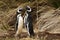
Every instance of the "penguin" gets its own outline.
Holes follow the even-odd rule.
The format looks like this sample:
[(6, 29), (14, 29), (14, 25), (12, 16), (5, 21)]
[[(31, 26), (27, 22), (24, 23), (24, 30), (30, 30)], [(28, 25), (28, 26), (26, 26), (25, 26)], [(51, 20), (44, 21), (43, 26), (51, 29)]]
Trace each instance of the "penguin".
[(21, 8), (20, 7), (16, 13), (17, 17), (16, 15), (16, 32), (15, 36), (17, 36), (22, 32), (23, 24), (23, 20), (22, 13), (21, 13), (23, 9)]
[(32, 11), (30, 7), (31, 6), (26, 6), (26, 10), (24, 20), (24, 24), (28, 31), (28, 33), (30, 37), (34, 36), (33, 26), (32, 21), (31, 11)]
[(18, 28), (18, 17), (17, 17), (20, 13), (21, 15), (22, 9), (23, 8), (19, 8), (16, 13), (16, 19), (15, 28), (16, 32)]

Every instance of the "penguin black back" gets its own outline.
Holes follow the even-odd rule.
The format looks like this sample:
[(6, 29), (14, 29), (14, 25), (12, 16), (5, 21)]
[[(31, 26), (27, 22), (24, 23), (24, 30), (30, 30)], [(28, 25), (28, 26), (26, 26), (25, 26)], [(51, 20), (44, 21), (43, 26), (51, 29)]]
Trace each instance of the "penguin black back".
[(27, 7), (27, 13), (28, 15), (27, 20), (28, 24), (27, 28), (28, 26), (30, 36), (34, 36), (33, 26), (32, 22), (33, 23), (32, 19), (33, 21), (31, 13), (31, 9), (28, 5)]

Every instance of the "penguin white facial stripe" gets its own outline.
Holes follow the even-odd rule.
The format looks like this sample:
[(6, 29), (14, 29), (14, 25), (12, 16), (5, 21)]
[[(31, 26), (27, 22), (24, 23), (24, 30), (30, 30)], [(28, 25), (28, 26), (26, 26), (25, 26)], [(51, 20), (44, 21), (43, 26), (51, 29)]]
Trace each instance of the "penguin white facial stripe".
[(27, 6), (27, 12), (31, 12), (31, 10), (30, 6)]
[(31, 12), (31, 8), (30, 10), (26, 10), (29, 12)]
[(21, 13), (22, 9), (23, 8), (20, 8), (16, 11), (19, 13)]

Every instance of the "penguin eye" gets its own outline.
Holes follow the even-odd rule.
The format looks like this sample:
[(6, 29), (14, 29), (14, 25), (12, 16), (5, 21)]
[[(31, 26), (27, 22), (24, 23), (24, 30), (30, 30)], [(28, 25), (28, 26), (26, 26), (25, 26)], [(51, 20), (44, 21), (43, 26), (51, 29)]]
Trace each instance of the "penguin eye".
[(18, 10), (21, 11), (23, 10)]
[(27, 10), (30, 10), (30, 8), (27, 8)]

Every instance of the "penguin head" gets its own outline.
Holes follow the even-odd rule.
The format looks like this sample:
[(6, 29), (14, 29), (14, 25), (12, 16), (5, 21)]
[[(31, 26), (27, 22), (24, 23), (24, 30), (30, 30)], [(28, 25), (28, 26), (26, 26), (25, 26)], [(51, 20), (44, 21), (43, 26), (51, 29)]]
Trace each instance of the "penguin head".
[(17, 10), (17, 14), (21, 14), (21, 13), (23, 10), (24, 9), (20, 8)]
[(22, 17), (24, 15), (25, 11), (25, 9), (21, 7), (20, 9), (19, 7), (16, 14), (18, 15), (19, 13)]
[(26, 9), (29, 14), (31, 11), (31, 7), (30, 6), (26, 6)]

